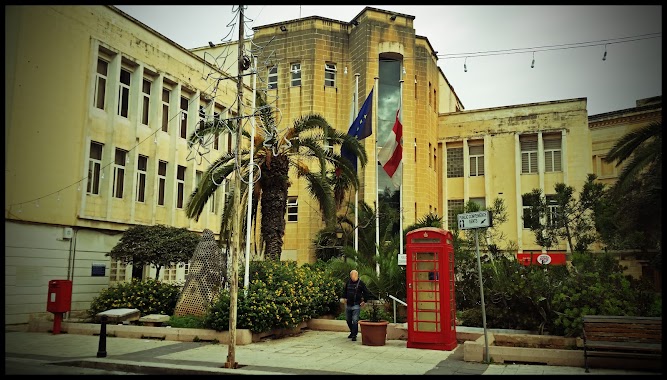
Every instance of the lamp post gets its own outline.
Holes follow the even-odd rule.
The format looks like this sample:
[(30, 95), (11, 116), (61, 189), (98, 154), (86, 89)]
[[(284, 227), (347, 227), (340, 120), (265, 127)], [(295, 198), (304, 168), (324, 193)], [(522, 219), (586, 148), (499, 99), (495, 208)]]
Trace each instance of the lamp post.
[[(338, 250), (339, 248), (342, 254), (342, 249), (343, 245), (342, 244), (343, 232), (342, 228), (338, 227), (335, 232), (336, 232), (337, 246)], [(346, 262), (346, 258), (343, 254), (344, 262)]]

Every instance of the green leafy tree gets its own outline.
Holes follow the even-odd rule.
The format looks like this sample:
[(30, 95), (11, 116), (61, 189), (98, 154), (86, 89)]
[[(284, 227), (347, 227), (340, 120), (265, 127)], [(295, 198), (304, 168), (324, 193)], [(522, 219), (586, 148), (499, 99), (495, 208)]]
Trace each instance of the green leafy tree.
[(110, 257), (114, 260), (119, 260), (125, 264), (142, 267), (146, 265), (152, 265), (156, 267), (156, 279), (158, 279), (161, 268), (175, 264), (185, 264), (191, 259), (200, 239), (199, 235), (184, 228), (179, 228), (163, 225), (146, 226), (141, 224), (128, 228), (119, 241), (106, 256)]
[[(278, 261), (282, 251), (288, 190), (291, 185), (289, 174), (290, 168), (294, 169), (298, 178), (306, 179), (306, 187), (318, 204), (325, 223), (332, 223), (335, 219), (336, 195), (347, 186), (358, 187), (358, 178), (350, 163), (332, 150), (327, 150), (326, 146), (340, 147), (345, 146), (358, 157), (362, 167), (367, 161), (365, 150), (357, 139), (335, 130), (322, 116), (315, 114), (305, 115), (295, 120), (292, 126), (279, 131), (275, 118), (275, 112), (258, 93), (256, 120), (259, 127), (254, 140), (254, 152), (251, 158), (249, 149), (242, 149), (222, 156), (213, 162), (205, 172), (201, 181), (191, 195), (186, 206), (186, 213), (190, 218), (198, 219), (208, 201), (224, 179), (233, 180), (238, 169), (247, 182), (250, 161), (255, 167), (255, 181), (253, 188), (252, 215), (257, 216), (258, 206), (261, 214), (260, 229), (260, 249), (266, 260)], [(221, 223), (221, 237), (228, 241), (234, 219), (240, 215), (243, 219), (241, 224), (245, 229), (246, 207), (249, 187), (245, 182), (237, 189), (232, 188), (232, 192), (241, 191), (241, 204), (232, 204), (228, 199)], [(207, 135), (220, 133), (226, 130), (236, 133), (240, 123), (229, 120), (217, 120), (204, 123), (189, 137), (190, 145), (201, 143)], [(242, 130), (243, 138), (250, 140), (249, 132)], [(246, 236), (241, 230), (241, 240)], [(332, 183), (332, 178), (340, 179)]]
[(555, 195), (548, 201), (541, 189), (534, 189), (529, 193), (523, 194), (523, 202), (531, 207), (524, 217), (528, 219), (528, 224), (535, 237), (537, 244), (547, 248), (551, 247), (561, 239), (565, 239), (573, 251), (586, 252), (591, 244), (598, 240), (598, 236), (595, 223), (595, 215), (603, 206), (602, 199), (605, 193), (604, 184), (595, 182), (596, 176), (589, 173), (578, 198), (574, 196), (574, 188), (558, 182), (554, 187)]

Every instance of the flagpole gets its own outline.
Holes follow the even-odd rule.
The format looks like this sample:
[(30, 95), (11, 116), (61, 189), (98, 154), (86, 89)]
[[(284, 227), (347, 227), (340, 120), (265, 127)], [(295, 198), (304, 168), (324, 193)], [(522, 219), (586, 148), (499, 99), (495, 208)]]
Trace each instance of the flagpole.
[[(378, 168), (379, 167), (377, 153), (377, 148), (379, 127), (378, 120), (379, 120), (378, 113), (378, 96), (374, 90), (373, 103), (373, 115), (375, 130), (375, 142), (373, 151), (374, 153), (375, 177), (375, 218), (376, 226), (375, 231), (376, 259), (376, 271), (379, 278), (380, 274), (379, 257), (379, 202), (378, 187), (379, 183)], [(379, 77), (374, 77), (374, 85), (373, 89), (378, 88)]]
[[(355, 191), (355, 205), (354, 212), (355, 216), (354, 223), (354, 250), (358, 253), (358, 242), (359, 238), (358, 223), (358, 210), (359, 194), (358, 187)], [(355, 118), (359, 111), (358, 106), (358, 91), (359, 79), (360, 73), (355, 73), (355, 81), (354, 106), (354, 112), (352, 117)], [(359, 167), (359, 162), (357, 156), (357, 167)], [(350, 124), (354, 123), (354, 119), (352, 119)]]
[[(401, 157), (401, 163), (400, 161), (401, 169), (401, 181), (399, 187), (399, 214), (400, 236), (400, 254), (403, 254), (404, 237), (403, 228), (403, 188), (402, 184), (403, 180), (403, 157)], [(400, 79), (399, 100), (399, 120), (402, 124), (402, 104), (403, 88), (404, 80)], [(402, 145), (402, 142), (398, 142)]]

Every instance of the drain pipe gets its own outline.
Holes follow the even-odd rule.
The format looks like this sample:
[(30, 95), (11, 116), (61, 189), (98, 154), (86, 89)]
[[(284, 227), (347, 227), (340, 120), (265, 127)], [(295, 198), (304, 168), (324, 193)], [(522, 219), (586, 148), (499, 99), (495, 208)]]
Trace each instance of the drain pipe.
[[(74, 271), (76, 252), (76, 245), (77, 235), (79, 230), (77, 228), (73, 228), (74, 232), (73, 237), (70, 241), (70, 250), (68, 260), (68, 270), (67, 279), (72, 281), (72, 293), (73, 291), (73, 285)], [(66, 313), (65, 319), (69, 321), (71, 310)]]

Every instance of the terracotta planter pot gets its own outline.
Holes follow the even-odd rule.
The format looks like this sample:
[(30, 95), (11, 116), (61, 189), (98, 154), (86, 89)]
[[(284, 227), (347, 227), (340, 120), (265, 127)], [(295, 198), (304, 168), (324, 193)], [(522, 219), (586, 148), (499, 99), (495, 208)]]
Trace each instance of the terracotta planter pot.
[(366, 320), (361, 320), (358, 322), (360, 329), (362, 340), (362, 345), (375, 346), (382, 346), (386, 344), (387, 329), (388, 321), (373, 322)]

